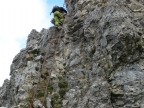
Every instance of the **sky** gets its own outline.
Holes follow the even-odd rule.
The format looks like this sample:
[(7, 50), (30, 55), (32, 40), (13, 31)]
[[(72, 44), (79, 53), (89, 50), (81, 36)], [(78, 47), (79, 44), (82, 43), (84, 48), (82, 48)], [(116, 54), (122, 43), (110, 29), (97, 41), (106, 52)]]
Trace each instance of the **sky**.
[(28, 35), (31, 31), (32, 29), (36, 29), (37, 31), (41, 31), (43, 27), (44, 28), (48, 29), (48, 28), (53, 25), (50, 22), (53, 16), (51, 15), (50, 14), (51, 11), (53, 6), (57, 5), (59, 6), (63, 6), (64, 2), (64, 0), (0, 0), (0, 86), (2, 86), (4, 80), (10, 78), (9, 74), (10, 72), (10, 66), (12, 63), (13, 58), (19, 53), (21, 49), (25, 48)]

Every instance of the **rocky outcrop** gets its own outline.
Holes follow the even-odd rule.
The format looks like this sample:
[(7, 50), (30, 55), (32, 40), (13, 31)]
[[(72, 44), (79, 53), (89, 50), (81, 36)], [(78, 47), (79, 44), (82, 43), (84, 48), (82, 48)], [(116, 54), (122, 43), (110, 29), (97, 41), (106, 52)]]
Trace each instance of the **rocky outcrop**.
[(0, 89), (0, 106), (5, 106), (9, 108), (143, 108), (144, 106), (144, 34), (144, 1), (142, 0), (135, 1), (135, 0), (69, 0), (71, 1), (66, 0), (68, 10), (68, 14), (65, 19), (63, 29), (59, 29), (52, 27), (49, 29), (43, 29), (40, 33), (33, 29), (28, 37), (26, 48), (21, 50), (19, 54), (15, 57), (11, 66), (10, 81), (5, 81), (4, 85)]
[(3, 106), (4, 104), (4, 106), (8, 105), (7, 102), (8, 98), (10, 98), (9, 95), (9, 89), (10, 91), (9, 86), (9, 80), (7, 78), (4, 82), (2, 87), (0, 87), (0, 105), (1, 105), (0, 108), (1, 108), (1, 106)]

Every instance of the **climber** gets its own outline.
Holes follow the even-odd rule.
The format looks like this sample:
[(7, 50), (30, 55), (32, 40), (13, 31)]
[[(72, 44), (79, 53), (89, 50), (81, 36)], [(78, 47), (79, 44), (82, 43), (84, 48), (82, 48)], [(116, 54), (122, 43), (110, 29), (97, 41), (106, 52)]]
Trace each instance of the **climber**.
[(55, 6), (54, 6), (51, 13), (49, 14), (53, 13), (54, 17), (51, 21), (51, 23), (55, 25), (57, 27), (62, 26), (64, 21), (65, 16), (67, 13), (67, 12), (63, 7)]

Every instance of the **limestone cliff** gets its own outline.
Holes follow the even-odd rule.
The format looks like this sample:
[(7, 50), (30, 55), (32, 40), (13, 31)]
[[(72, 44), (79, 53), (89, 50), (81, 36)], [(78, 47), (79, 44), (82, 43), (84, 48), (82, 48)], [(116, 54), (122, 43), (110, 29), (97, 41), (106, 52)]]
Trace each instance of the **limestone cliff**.
[(21, 50), (19, 54), (17, 54), (12, 63), (10, 75), (11, 75), (10, 81), (6, 80), (0, 90), (0, 107), (17, 108), (144, 108), (144, 36), (144, 0), (69, 0), (65, 0), (68, 10), (68, 14), (65, 19), (65, 22), (62, 29), (58, 29), (54, 27), (48, 29), (44, 29), (39, 32), (32, 30), (28, 37), (26, 48)]

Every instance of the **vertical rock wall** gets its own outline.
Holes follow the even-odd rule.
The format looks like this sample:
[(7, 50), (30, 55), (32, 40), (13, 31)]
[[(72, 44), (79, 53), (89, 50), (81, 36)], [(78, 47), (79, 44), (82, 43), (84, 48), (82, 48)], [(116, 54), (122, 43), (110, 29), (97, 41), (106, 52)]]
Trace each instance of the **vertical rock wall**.
[(15, 57), (11, 66), (11, 71), (10, 73), (11, 77), (10, 81), (5, 81), (4, 85), (0, 89), (0, 106), (6, 106), (9, 108), (144, 108), (144, 61), (143, 63), (144, 56), (144, 9), (144, 1), (142, 0), (134, 1), (136, 0), (69, 0), (65, 0), (68, 10), (68, 14), (65, 19), (63, 29), (59, 29), (52, 27), (49, 29), (43, 29), (40, 33), (34, 30), (33, 29), (28, 37), (26, 49), (21, 50), (19, 54)]

